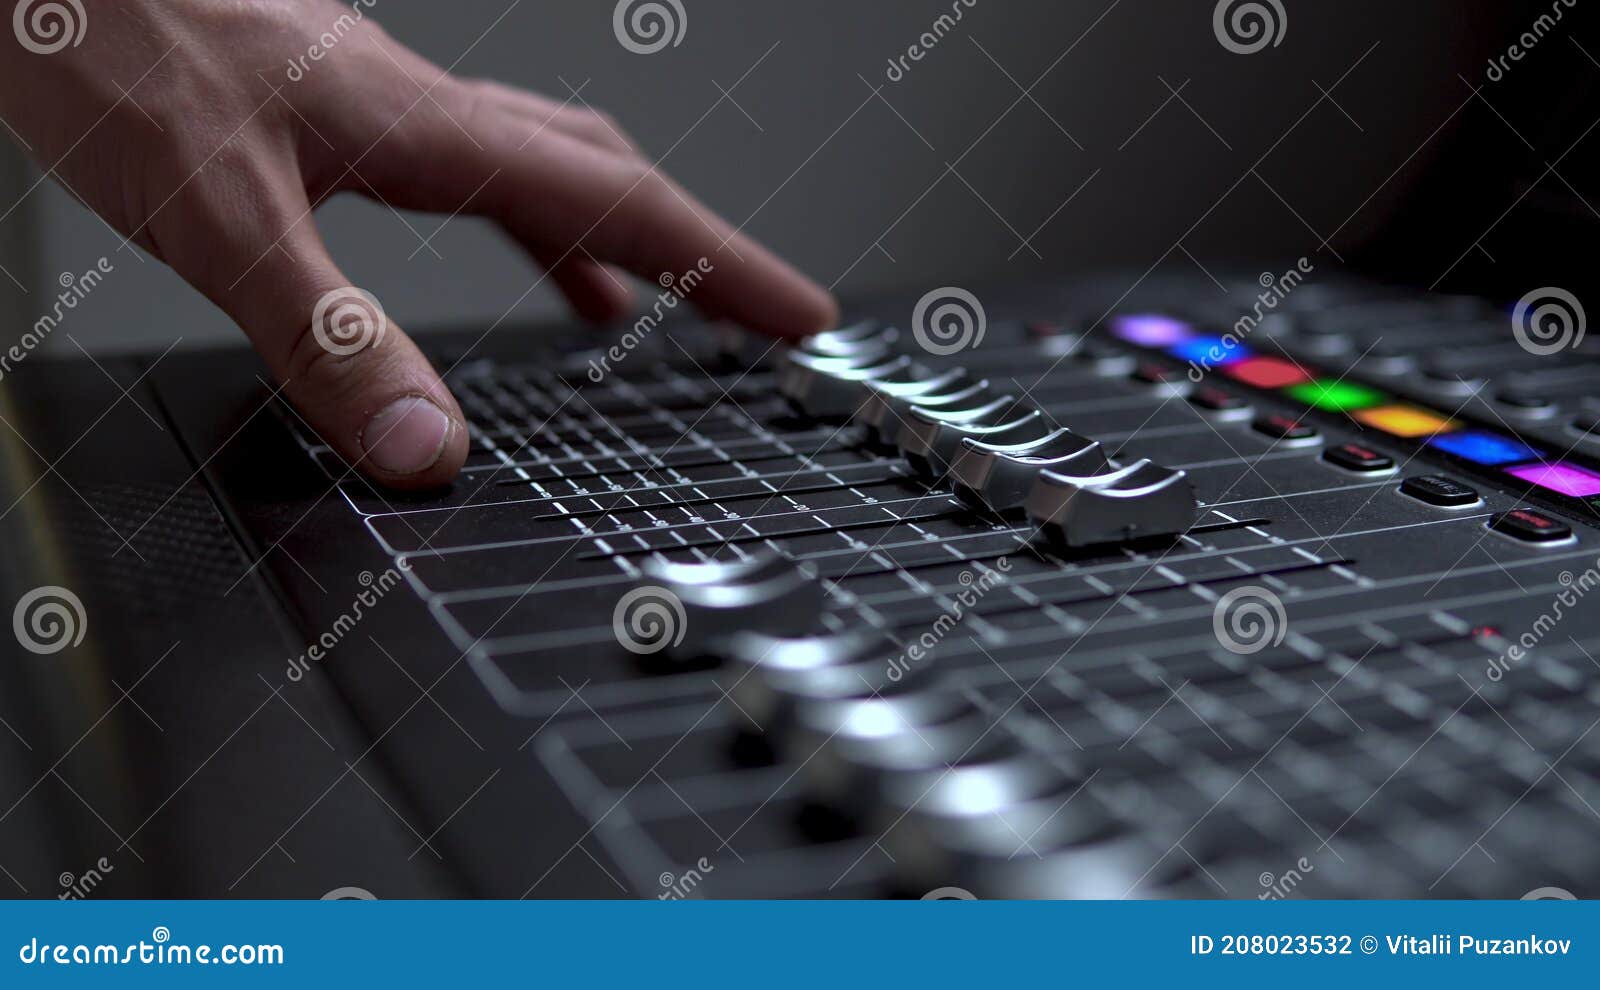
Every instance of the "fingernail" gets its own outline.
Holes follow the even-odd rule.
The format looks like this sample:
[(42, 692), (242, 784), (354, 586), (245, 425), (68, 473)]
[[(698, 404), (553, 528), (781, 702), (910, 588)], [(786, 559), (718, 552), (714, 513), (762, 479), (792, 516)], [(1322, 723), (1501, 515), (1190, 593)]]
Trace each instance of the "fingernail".
[(369, 461), (379, 470), (393, 474), (416, 474), (433, 466), (441, 457), (449, 433), (450, 421), (444, 412), (424, 397), (410, 396), (395, 401), (369, 419), (361, 435), (362, 446)]

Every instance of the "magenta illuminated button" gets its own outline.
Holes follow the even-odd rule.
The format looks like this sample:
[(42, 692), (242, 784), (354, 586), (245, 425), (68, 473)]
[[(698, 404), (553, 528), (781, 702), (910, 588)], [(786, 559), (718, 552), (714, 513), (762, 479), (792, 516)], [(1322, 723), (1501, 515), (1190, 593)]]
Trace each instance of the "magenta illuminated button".
[(1564, 463), (1550, 465), (1539, 464), (1507, 469), (1508, 473), (1517, 478), (1571, 497), (1585, 497), (1600, 495), (1600, 476), (1586, 470)]
[(1112, 333), (1120, 339), (1138, 346), (1152, 348), (1167, 348), (1182, 342), (1193, 336), (1194, 331), (1187, 323), (1173, 318), (1157, 315), (1131, 315), (1113, 318)]

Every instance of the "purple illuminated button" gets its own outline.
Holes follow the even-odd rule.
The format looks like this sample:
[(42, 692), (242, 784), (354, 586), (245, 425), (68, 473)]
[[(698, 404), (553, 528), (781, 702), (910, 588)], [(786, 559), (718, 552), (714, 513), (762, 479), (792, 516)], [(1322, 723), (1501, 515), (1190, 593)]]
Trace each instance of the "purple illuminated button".
[(1506, 469), (1509, 474), (1529, 483), (1572, 497), (1585, 497), (1600, 495), (1600, 475), (1563, 462), (1554, 464), (1538, 464)]
[(1138, 346), (1152, 348), (1168, 348), (1193, 337), (1194, 331), (1187, 323), (1170, 317), (1142, 314), (1115, 317), (1112, 322), (1112, 333), (1120, 339)]

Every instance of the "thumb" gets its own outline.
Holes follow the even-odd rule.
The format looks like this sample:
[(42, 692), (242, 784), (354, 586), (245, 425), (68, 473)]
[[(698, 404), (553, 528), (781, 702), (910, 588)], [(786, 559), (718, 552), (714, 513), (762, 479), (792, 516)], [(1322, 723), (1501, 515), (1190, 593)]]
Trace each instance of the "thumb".
[(378, 299), (351, 284), (331, 258), (315, 226), (303, 189), (290, 187), (267, 195), (242, 218), (238, 202), (229, 205), (232, 215), (221, 231), (203, 222), (200, 228), (213, 236), (197, 238), (194, 226), (175, 244), (209, 244), (211, 250), (169, 259), (176, 270), (227, 312), (244, 330), (295, 408), (322, 440), (357, 470), (388, 486), (413, 489), (443, 485), (456, 476), (468, 452), (465, 417), (422, 351), (388, 317)]

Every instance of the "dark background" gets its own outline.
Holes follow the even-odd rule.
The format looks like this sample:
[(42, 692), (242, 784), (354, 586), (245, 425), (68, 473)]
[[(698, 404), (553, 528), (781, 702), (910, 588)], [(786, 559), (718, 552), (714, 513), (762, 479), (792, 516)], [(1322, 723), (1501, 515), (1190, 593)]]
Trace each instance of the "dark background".
[[(1493, 279), (1495, 291), (1521, 293), (1506, 254), (1522, 259), (1529, 236), (1474, 246), (1484, 229), (1511, 231), (1539, 206), (1586, 220), (1588, 178), (1574, 154), (1511, 211), (1518, 168), (1540, 177), (1538, 147), (1556, 117), (1555, 98), (1600, 75), (1577, 8), (1499, 83), (1486, 80), (1487, 63), (1550, 4), (1283, 0), (1287, 22), (1280, 45), (1249, 55), (1228, 52), (1213, 33), (1213, 3), (1187, 0), (977, 0), (953, 32), (896, 84), (885, 71), (951, 5), (949, 0), (683, 1), (689, 19), (682, 45), (649, 56), (629, 53), (612, 34), (612, 3), (598, 0), (379, 0), (372, 12), (399, 40), (463, 74), (498, 77), (562, 99), (580, 87), (582, 100), (613, 112), (662, 165), (724, 214), (844, 294), (1012, 280), (1097, 266), (1172, 266), (1202, 275), (1235, 259), (1308, 257), (1327, 266), (1367, 245), (1428, 167), (1475, 130), (1470, 151), (1454, 151), (1450, 197), (1407, 223), (1422, 239), (1388, 236), (1383, 260), (1421, 282)], [(141, 263), (52, 183), (42, 183), (0, 225), (0, 305), (7, 343), (47, 310), (57, 278), (107, 257), (116, 269), (50, 341), (54, 351), (162, 347), (181, 336), (186, 345), (235, 339), (227, 320), (156, 262)], [(458, 217), (421, 250), (443, 218), (397, 215), (383, 205), (348, 197), (327, 205), (319, 216), (341, 264), (405, 326), (500, 318), (537, 274), (482, 222)], [(0, 164), (0, 201), (15, 203), (37, 174), (13, 153)], [(541, 288), (520, 305), (531, 316), (560, 312), (560, 302)], [(1577, 138), (1589, 123), (1576, 117), (1554, 130)]]

